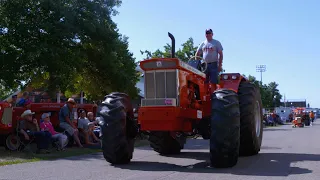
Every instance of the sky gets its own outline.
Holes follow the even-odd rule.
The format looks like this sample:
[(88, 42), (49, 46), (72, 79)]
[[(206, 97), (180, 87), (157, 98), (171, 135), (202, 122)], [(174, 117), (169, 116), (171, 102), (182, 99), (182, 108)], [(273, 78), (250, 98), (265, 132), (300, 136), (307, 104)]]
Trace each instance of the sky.
[(140, 50), (148, 50), (153, 51), (162, 47), (171, 40), (166, 33), (171, 32), (176, 38), (176, 50), (190, 37), (194, 38), (195, 45), (199, 45), (205, 38), (205, 29), (210, 28), (214, 31), (214, 38), (220, 41), (224, 49), (224, 57), (223, 66), (227, 73), (237, 72), (248, 75), (253, 75), (260, 81), (260, 73), (256, 72), (256, 65), (266, 65), (266, 70), (263, 74), (263, 84), (275, 81), (279, 84), (278, 88), (281, 94), (285, 96), (287, 100), (298, 99), (306, 99), (311, 107), (320, 107), (320, 88), (319, 84), (320, 62), (320, 1), (316, 0), (202, 0), (195, 1), (188, 0), (123, 0), (121, 7), (117, 8), (119, 14), (113, 18), (119, 29), (120, 33), (129, 37), (129, 49), (137, 60), (141, 60), (145, 57), (141, 55)]

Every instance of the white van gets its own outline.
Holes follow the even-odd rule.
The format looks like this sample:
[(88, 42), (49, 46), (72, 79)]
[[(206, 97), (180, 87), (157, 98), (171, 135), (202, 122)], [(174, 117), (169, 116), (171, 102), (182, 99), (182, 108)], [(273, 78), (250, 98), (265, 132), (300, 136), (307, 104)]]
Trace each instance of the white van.
[(288, 121), (289, 121), (289, 114), (293, 112), (293, 108), (289, 107), (276, 107), (275, 110), (276, 114), (278, 114), (282, 122), (284, 123)]

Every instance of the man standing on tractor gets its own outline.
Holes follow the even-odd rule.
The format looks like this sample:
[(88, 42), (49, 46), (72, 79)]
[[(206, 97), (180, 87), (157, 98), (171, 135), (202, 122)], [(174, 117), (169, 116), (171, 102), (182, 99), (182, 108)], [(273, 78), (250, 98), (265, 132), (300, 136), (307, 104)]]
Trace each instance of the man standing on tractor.
[(205, 84), (206, 82), (206, 89), (210, 88), (209, 87), (209, 81), (211, 85), (211, 94), (216, 88), (217, 83), (218, 85), (218, 77), (219, 73), (222, 69), (223, 53), (223, 48), (221, 44), (218, 40), (213, 39), (213, 33), (212, 29), (206, 29), (205, 34), (206, 32), (206, 40), (200, 44), (200, 45), (197, 50), (196, 55), (196, 56), (200, 56), (202, 53), (203, 59), (208, 64), (206, 72), (206, 79)]

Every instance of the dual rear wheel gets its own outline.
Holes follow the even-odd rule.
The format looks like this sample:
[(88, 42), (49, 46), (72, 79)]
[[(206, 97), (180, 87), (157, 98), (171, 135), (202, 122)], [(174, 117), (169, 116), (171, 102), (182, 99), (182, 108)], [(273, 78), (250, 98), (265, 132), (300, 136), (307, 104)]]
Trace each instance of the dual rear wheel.
[(244, 156), (251, 156), (259, 153), (261, 145), (263, 132), (263, 121), (262, 106), (259, 88), (250, 82), (242, 81), (236, 94), (233, 90), (224, 89), (220, 89), (214, 92), (212, 96), (212, 106), (211, 127), (210, 150), (210, 158), (212, 167), (223, 168), (232, 167), (237, 164), (239, 155)]

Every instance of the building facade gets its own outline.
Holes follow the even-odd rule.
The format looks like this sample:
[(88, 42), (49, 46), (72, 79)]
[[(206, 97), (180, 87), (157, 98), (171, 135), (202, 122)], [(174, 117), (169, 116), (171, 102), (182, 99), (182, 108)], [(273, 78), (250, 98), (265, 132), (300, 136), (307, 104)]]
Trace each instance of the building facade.
[(305, 100), (286, 100), (286, 102), (281, 102), (281, 106), (286, 107), (307, 107), (307, 101)]

